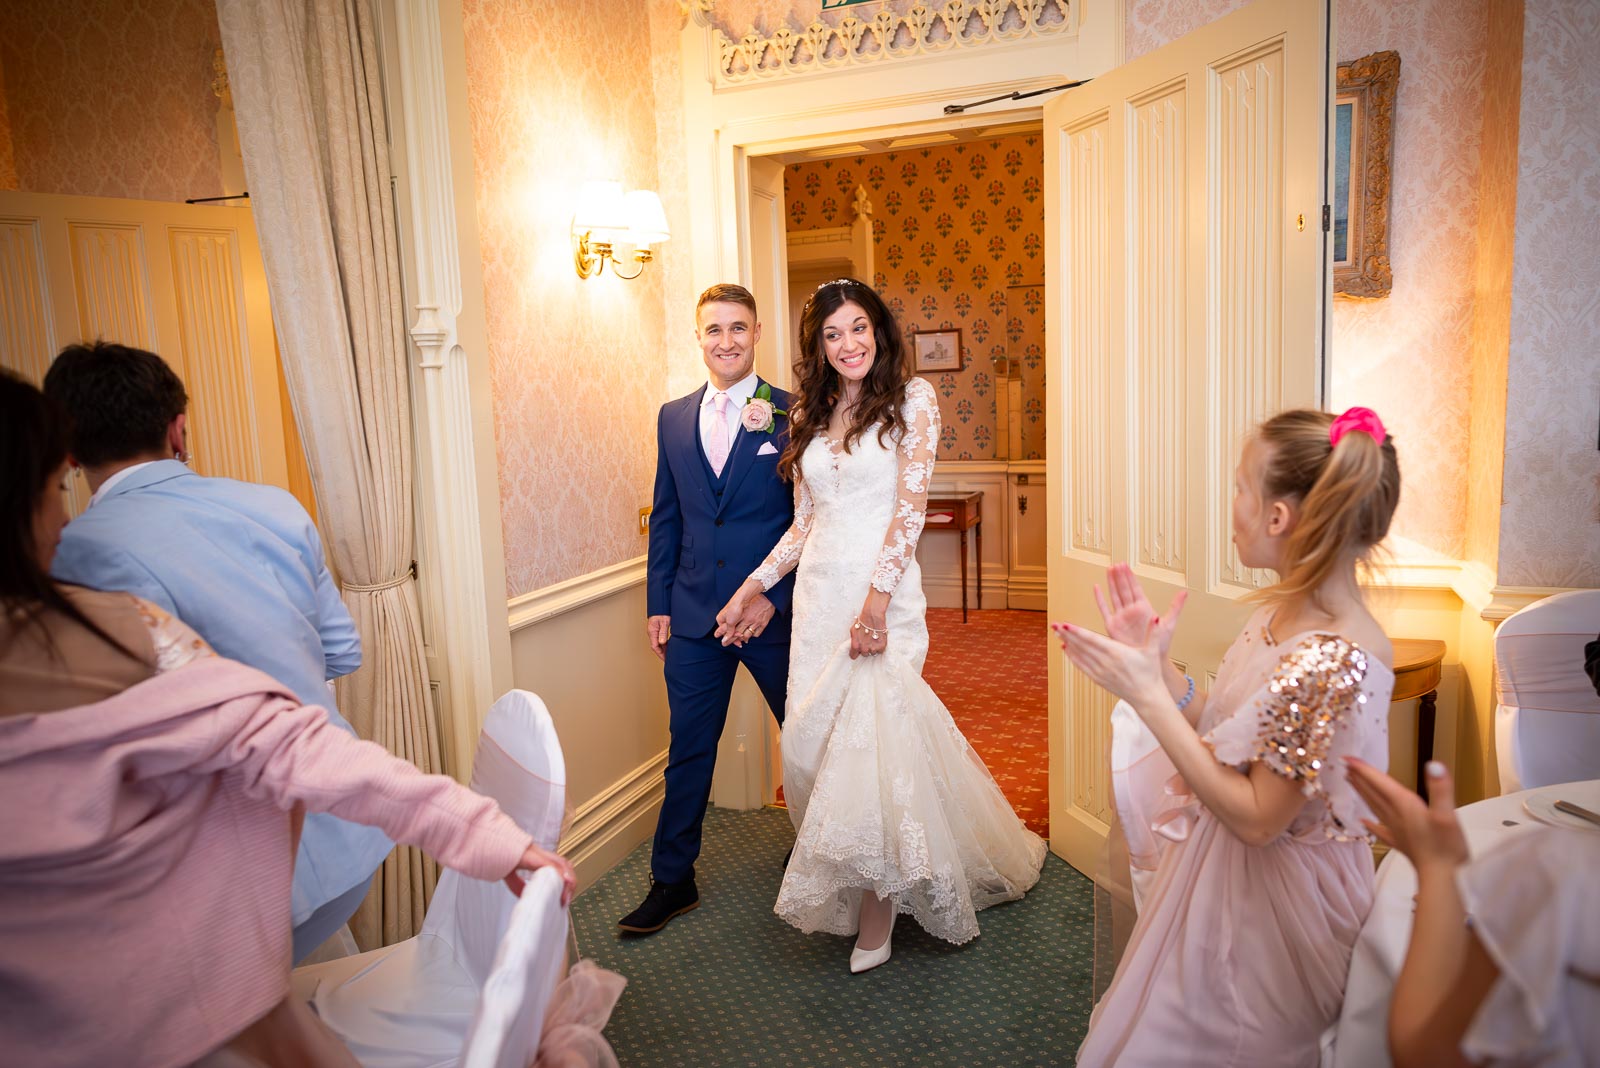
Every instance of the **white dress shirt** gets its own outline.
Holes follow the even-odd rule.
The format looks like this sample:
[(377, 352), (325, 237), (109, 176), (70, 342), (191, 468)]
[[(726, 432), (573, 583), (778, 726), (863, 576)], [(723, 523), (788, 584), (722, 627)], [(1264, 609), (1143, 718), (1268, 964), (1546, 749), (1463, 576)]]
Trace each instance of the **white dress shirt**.
[(147, 461), (131, 465), (118, 471), (107, 478), (91, 496), (85, 507), (93, 506), (97, 501), (101, 499), (118, 483), (130, 475), (156, 461)]
[[(736, 435), (741, 432), (741, 413), (745, 403), (754, 395), (759, 383), (757, 374), (753, 371), (726, 391), (729, 397), (726, 415), (728, 430), (728, 441), (730, 457), (737, 439)], [(714, 383), (708, 383), (700, 407), (699, 431), (701, 444), (707, 456), (711, 455), (711, 430), (717, 417), (715, 400), (718, 390)]]

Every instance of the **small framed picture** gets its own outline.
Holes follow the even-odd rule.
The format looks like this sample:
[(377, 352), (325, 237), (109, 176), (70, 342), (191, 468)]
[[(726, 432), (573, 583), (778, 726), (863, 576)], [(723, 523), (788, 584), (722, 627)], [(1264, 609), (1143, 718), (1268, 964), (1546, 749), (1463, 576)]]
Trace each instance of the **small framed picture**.
[(958, 371), (962, 370), (961, 331), (958, 327), (934, 331), (913, 333), (912, 339), (915, 361), (915, 371), (919, 373), (927, 372)]

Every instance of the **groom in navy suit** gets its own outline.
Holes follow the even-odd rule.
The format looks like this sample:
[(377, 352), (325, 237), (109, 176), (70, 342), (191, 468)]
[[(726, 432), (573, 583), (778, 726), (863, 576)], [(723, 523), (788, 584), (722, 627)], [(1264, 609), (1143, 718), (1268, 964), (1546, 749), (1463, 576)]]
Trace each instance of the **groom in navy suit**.
[[(716, 756), (738, 665), (747, 667), (781, 726), (784, 712), (789, 656), (792, 574), (745, 609), (735, 641), (726, 645), (715, 634), (717, 614), (787, 530), (793, 519), (793, 490), (778, 476), (777, 463), (787, 443), (787, 418), (774, 414), (771, 424), (762, 427), (760, 389), (766, 385), (753, 373), (754, 353), (761, 331), (753, 295), (740, 285), (718, 284), (703, 292), (696, 307), (697, 336), (709, 374), (708, 385), (663, 406), (658, 417), (658, 460), (649, 534), (646, 623), (653, 651), (663, 660), (670, 712), (670, 743), (663, 804), (653, 845), (650, 892), (641, 906), (618, 923), (622, 931), (651, 934), (700, 903), (693, 875)], [(789, 394), (769, 387), (771, 409), (788, 410)]]

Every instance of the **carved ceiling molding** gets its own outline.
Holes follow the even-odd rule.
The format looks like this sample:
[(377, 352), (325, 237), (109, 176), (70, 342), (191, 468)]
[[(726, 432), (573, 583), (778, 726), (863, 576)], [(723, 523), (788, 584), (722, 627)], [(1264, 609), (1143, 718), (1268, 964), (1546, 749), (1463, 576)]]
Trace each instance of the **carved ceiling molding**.
[(713, 36), (716, 87), (723, 88), (940, 54), (956, 50), (1067, 34), (1075, 30), (1074, 10), (1069, 0), (948, 0), (936, 9), (919, 3), (902, 13), (884, 9), (867, 21), (846, 15), (836, 26), (817, 20), (802, 32), (784, 26), (768, 36), (752, 30), (736, 42), (708, 21), (715, 0), (679, 0), (684, 13), (704, 25)]

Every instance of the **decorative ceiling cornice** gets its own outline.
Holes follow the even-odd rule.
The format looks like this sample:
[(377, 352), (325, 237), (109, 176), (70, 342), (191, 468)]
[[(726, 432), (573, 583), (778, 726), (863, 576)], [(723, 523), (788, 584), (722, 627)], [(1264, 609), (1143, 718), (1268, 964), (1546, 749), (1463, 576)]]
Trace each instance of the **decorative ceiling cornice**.
[(1076, 29), (1070, 0), (948, 0), (936, 9), (918, 3), (903, 13), (882, 9), (869, 22), (848, 15), (835, 26), (816, 20), (804, 32), (784, 26), (767, 36), (753, 30), (735, 42), (709, 21), (715, 0), (679, 0), (686, 14), (707, 27), (713, 35), (716, 85), (721, 88), (828, 71), (848, 69), (1000, 43), (1061, 35)]

